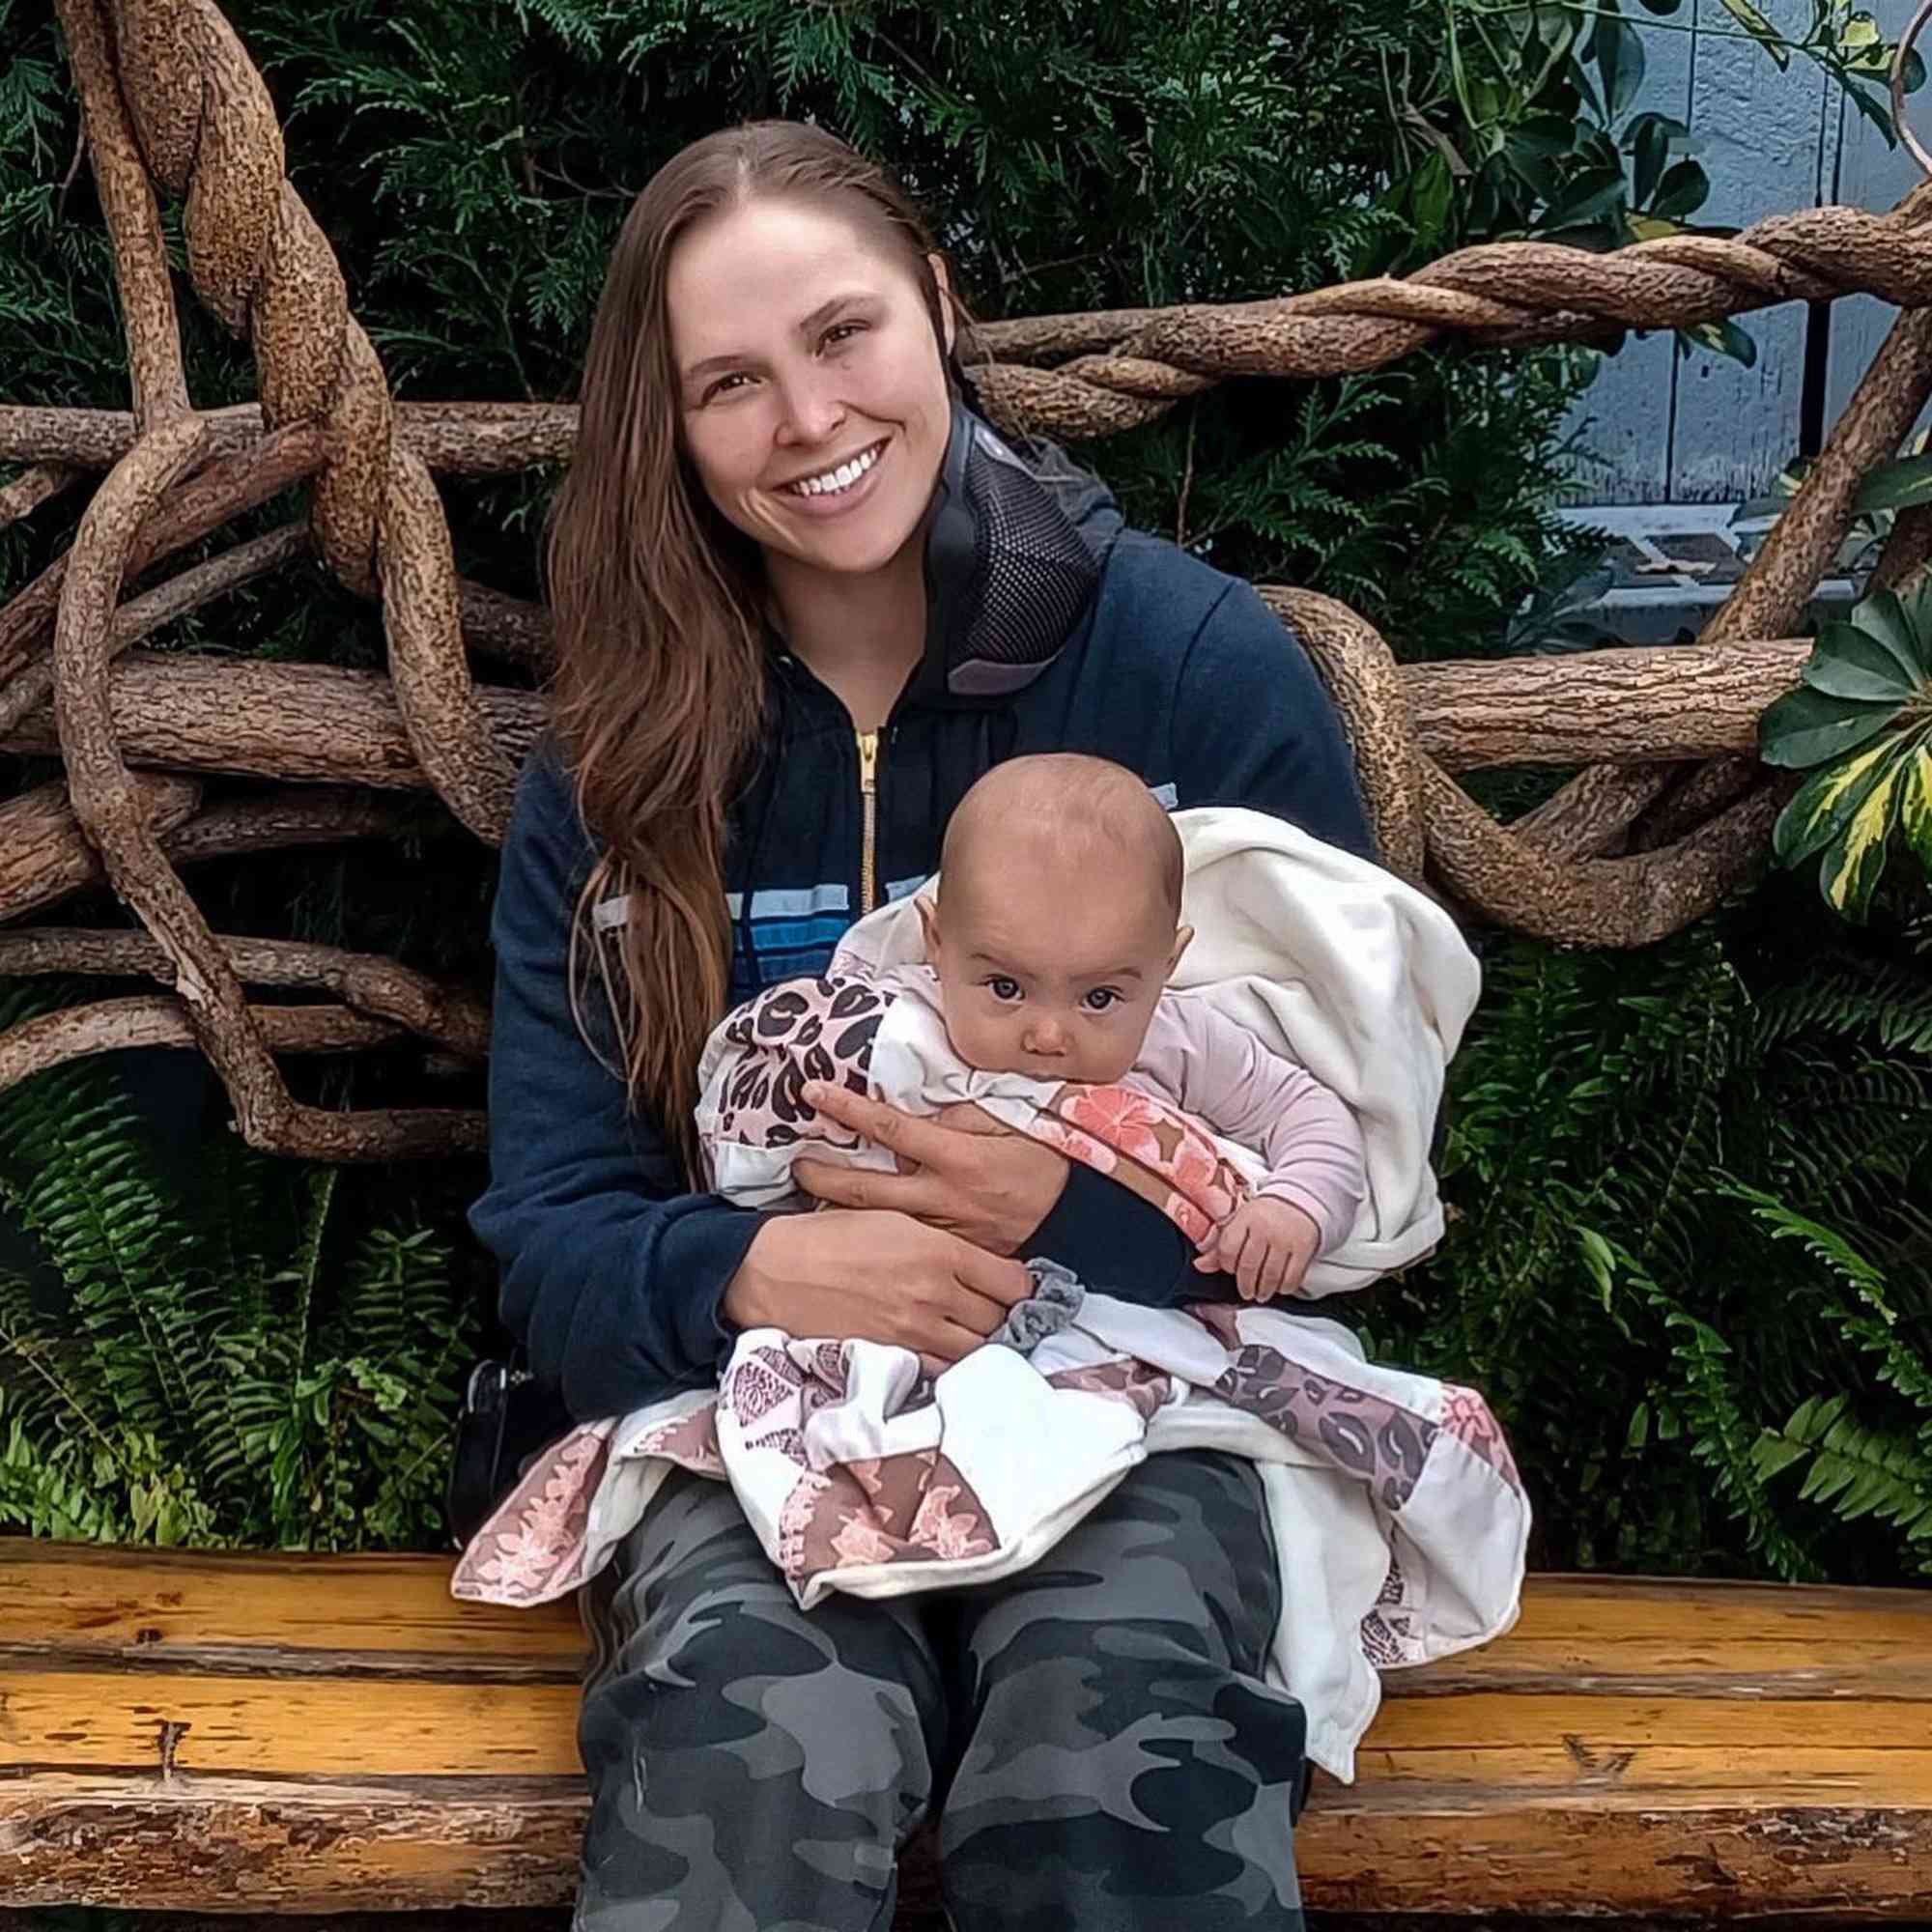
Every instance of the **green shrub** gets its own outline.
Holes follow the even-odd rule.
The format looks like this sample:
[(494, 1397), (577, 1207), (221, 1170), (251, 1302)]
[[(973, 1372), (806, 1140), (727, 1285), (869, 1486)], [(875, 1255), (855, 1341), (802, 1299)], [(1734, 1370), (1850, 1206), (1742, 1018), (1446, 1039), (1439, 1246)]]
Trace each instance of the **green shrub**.
[[(33, 1239), (46, 1266), (43, 1280), (0, 1273), (0, 1525), (49, 1536), (114, 1542), (338, 1549), (432, 1547), (440, 1540), (440, 1499), (458, 1384), (479, 1339), (471, 1299), (438, 1228), (387, 1218), (352, 1235), (342, 1224), (353, 1171), (298, 1165), (251, 1152), (226, 1130), (210, 1135), (193, 1184), (183, 1190), (161, 1178), (150, 1139), (106, 1062), (53, 1068), (0, 1095), (0, 1201)], [(0, 1027), (34, 1009), (16, 996), (0, 1002)]]
[[(1539, 1506), (1539, 1564), (1890, 1581), (1932, 1568), (1932, 981), (1923, 965), (1932, 921), (1913, 933), (1852, 932), (1807, 909), (1808, 888), (1779, 879), (1748, 902), (1642, 954), (1569, 953), (1512, 940), (1492, 949), (1485, 1001), (1454, 1073), (1443, 1176), (1452, 1230), (1437, 1259), (1362, 1305), (1381, 1352), (1483, 1386), (1506, 1420)], [(1803, 1462), (1806, 1484), (1779, 1480), (1780, 1469)]]

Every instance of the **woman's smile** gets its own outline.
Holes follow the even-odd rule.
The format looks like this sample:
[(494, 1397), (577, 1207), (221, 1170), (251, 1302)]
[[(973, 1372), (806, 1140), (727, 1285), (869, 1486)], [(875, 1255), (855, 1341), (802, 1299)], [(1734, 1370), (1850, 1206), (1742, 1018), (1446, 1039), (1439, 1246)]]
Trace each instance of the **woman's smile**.
[(892, 447), (893, 438), (885, 437), (864, 446), (855, 455), (779, 484), (777, 493), (784, 498), (787, 511), (820, 520), (840, 516), (863, 504), (873, 493), (880, 472)]

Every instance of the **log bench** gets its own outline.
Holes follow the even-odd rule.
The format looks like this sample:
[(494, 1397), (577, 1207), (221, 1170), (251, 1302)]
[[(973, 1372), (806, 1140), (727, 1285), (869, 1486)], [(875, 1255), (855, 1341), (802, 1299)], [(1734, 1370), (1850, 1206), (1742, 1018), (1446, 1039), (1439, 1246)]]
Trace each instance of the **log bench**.
[[(0, 1906), (86, 1905), (265, 1914), (557, 1904), (569, 1899), (584, 1803), (573, 1738), (582, 1637), (570, 1605), (519, 1614), (453, 1604), (440, 1558), (237, 1556), (120, 1550), (0, 1540)], [(1743, 1917), (1791, 1913), (1932, 1920), (1932, 1594), (1558, 1577), (1532, 1578), (1518, 1630), (1485, 1651), (1392, 1678), (1352, 1788), (1319, 1777), (1298, 1837), (1308, 1903), (1350, 1912)]]

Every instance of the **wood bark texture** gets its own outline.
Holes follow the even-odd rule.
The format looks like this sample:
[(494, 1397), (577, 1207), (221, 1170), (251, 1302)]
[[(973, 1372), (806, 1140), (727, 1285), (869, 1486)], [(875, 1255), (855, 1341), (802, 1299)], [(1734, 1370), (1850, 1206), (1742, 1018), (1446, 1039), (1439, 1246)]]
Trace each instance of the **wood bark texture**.
[[(177, 869), (190, 859), (392, 830), (403, 810), (375, 794), (427, 793), (476, 838), (501, 838), (515, 774), (539, 730), (553, 639), (547, 611), (457, 576), (436, 476), (500, 474), (568, 460), (578, 412), (565, 404), (397, 403), (348, 298), (332, 250), (288, 179), (282, 135), (261, 77), (213, 0), (58, 0), (116, 266), (131, 380), (128, 412), (0, 405), (0, 522), (16, 522), (76, 488), (95, 491), (72, 546), (0, 609), (0, 749), (60, 757), (67, 777), (0, 805), (0, 919), (21, 919), (104, 880), (141, 919), (175, 1002), (67, 1029), (61, 1052), (183, 1025), (217, 1069), (250, 1141), (290, 1154), (376, 1159), (473, 1146), (480, 1123), (441, 1110), (329, 1118), (295, 1103), (274, 1064), (275, 1045)], [(1256, 302), (1027, 318), (975, 325), (961, 346), (985, 408), (1004, 428), (1087, 438), (1142, 423), (1232, 378), (1305, 379), (1374, 369), (1447, 336), (1506, 346), (1696, 324), (1776, 303), (1866, 293), (1900, 306), (1900, 320), (1795, 500), (1695, 647), (1404, 666), (1368, 622), (1334, 600), (1277, 585), (1262, 593), (1317, 662), (1346, 724), (1384, 862), (1488, 921), (1566, 944), (1641, 946), (1699, 916), (1757, 866), (1788, 784), (1754, 762), (1758, 716), (1797, 679), (1806, 648), (1789, 636), (1849, 521), (1860, 477), (1891, 453), (1932, 391), (1932, 191), (1918, 189), (1889, 215), (1832, 206), (1771, 217), (1733, 237), (1678, 236), (1602, 254), (1535, 242), (1466, 248), (1416, 271)], [(138, 650), (155, 630), (311, 553), (349, 586), (381, 601), (390, 649), (385, 674)], [(179, 199), (193, 294), (254, 350), (260, 403), (197, 412), (187, 392), (158, 213), (162, 195)], [(1515, 825), (1497, 825), (1461, 787), (1460, 774), (1502, 765), (1584, 769)], [(156, 582), (143, 574), (298, 482), (309, 491), (302, 516)], [(1907, 513), (1889, 546), (1881, 580), (1902, 582), (1932, 556), (1932, 515)], [(329, 1050), (360, 1026), (410, 1027), (449, 1010), (447, 992), (378, 1014), (348, 1005)], [(220, 790), (231, 778), (331, 788), (314, 810)], [(53, 1046), (44, 1029), (16, 1053), (0, 1038), (0, 1067), (41, 1065)], [(510, 682), (479, 683), (472, 657)]]
[[(561, 1905), (572, 1896), (584, 1802), (575, 1739), (582, 1636), (571, 1605), (513, 1612), (452, 1603), (440, 1558), (195, 1555), (25, 1543), (0, 1580), (0, 1902), (274, 1914)], [(1535, 1577), (1517, 1630), (1485, 1650), (1392, 1677), (1350, 1788), (1320, 1777), (1296, 1836), (1307, 1904), (1318, 1910), (1746, 1918), (1804, 1913), (1910, 1921), (1932, 1913), (1932, 1601), (1922, 1593)], [(905, 1893), (920, 1895), (929, 1846), (912, 1853)]]

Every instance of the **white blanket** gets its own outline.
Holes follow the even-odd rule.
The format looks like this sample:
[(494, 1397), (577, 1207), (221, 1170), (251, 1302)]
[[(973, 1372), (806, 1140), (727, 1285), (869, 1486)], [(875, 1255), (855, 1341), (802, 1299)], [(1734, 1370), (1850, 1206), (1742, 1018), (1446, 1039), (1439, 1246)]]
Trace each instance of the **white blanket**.
[(1311, 1759), (1344, 1781), (1353, 1777), (1355, 1747), (1380, 1704), (1380, 1670), (1422, 1663), (1499, 1635), (1516, 1618), (1531, 1513), (1502, 1434), (1475, 1392), (1368, 1363), (1349, 1331), (1323, 1318), (1233, 1305), (1157, 1312), (1089, 1294), (1070, 1324), (1025, 1354), (989, 1344), (926, 1384), (912, 1353), (877, 1344), (802, 1342), (769, 1329), (742, 1335), (716, 1391), (696, 1392), (576, 1433), (540, 1460), (463, 1557), (451, 1587), (459, 1597), (521, 1605), (556, 1597), (596, 1575), (649, 1510), (667, 1474), (680, 1467), (730, 1484), (767, 1551), (806, 1609), (834, 1592), (871, 1598), (994, 1581), (1034, 1564), (1151, 1453), (1207, 1448), (1250, 1458), (1259, 1465), (1277, 1562), (1283, 1607), (1265, 1674), (1304, 1705)]

